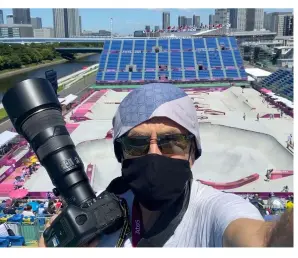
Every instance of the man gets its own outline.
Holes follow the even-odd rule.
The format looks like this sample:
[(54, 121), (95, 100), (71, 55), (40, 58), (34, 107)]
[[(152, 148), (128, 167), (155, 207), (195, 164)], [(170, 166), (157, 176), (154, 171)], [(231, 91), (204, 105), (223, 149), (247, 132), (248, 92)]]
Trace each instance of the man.
[[(274, 224), (264, 222), (258, 210), (251, 204), (239, 196), (222, 192), (200, 183), (193, 179), (191, 168), (195, 161), (201, 154), (201, 145), (197, 115), (192, 101), (184, 91), (175, 86), (168, 84), (148, 84), (132, 91), (121, 103), (113, 119), (114, 139), (114, 148), (116, 157), (122, 165), (122, 176), (113, 180), (106, 190), (113, 192), (126, 200), (129, 208), (128, 212), (132, 227), (131, 236), (124, 240), (123, 247), (199, 247), (266, 246), (271, 236), (270, 232)], [(103, 235), (91, 243), (90, 246), (113, 247), (118, 246), (120, 230), (108, 235)], [(278, 239), (274, 238), (272, 243), (278, 243)], [(39, 246), (44, 246), (43, 238)]]

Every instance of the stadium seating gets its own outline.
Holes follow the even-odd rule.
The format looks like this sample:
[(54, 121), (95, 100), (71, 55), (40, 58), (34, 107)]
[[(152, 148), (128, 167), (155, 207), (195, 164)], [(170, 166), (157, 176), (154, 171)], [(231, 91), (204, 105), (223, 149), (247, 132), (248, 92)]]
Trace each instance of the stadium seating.
[(293, 93), (294, 77), (293, 72), (292, 72), (288, 70), (280, 69), (273, 73), (269, 76), (264, 79), (260, 82), (261, 87), (263, 87), (271, 90), (278, 95), (293, 100), (293, 96), (294, 92)]
[(243, 66), (243, 61), (237, 46), (236, 38), (230, 37), (220, 37), (218, 38), (184, 38), (166, 39), (162, 38), (146, 39), (109, 40), (105, 41), (103, 51), (100, 56), (98, 72), (96, 78), (97, 84), (109, 83), (110, 84), (122, 82), (171, 81), (203, 81), (226, 80), (231, 81), (236, 80), (247, 81), (247, 75)]

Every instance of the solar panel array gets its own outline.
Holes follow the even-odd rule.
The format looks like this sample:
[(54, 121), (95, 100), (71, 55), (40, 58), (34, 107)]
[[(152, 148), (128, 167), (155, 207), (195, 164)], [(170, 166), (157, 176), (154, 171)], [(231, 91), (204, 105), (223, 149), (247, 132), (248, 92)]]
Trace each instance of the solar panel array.
[(135, 82), (172, 81), (222, 81), (247, 80), (247, 76), (243, 65), (243, 61), (234, 37), (220, 37), (218, 38), (209, 38), (161, 39), (163, 38), (149, 39), (121, 40), (109, 40), (105, 41), (103, 50), (100, 57), (99, 64), (99, 68), (96, 80), (98, 84), (106, 83)]

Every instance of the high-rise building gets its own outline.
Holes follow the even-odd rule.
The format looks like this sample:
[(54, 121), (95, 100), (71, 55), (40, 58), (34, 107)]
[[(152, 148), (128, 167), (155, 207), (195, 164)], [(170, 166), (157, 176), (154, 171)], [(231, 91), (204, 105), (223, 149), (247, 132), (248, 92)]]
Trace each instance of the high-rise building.
[(184, 16), (178, 16), (178, 27), (184, 26), (183, 27), (187, 25), (187, 18)]
[(290, 12), (272, 12), (274, 13), (270, 13), (266, 14), (266, 20), (265, 25), (268, 27), (264, 27), (267, 29), (273, 32), (277, 32), (277, 36), (283, 36), (285, 32), (285, 18), (288, 16), (292, 16), (294, 15)]
[(31, 22), (33, 29), (41, 29), (42, 27), (42, 19), (39, 17), (35, 17), (37, 18), (31, 18)]
[(54, 36), (54, 32), (53, 28), (42, 28), (38, 29), (34, 29), (33, 34), (34, 32), (34, 37), (37, 38), (53, 38)]
[(293, 20), (293, 15), (288, 15), (284, 17), (284, 31), (283, 35), (286, 36), (293, 36), (293, 24), (294, 18)]
[(193, 26), (198, 28), (199, 26), (200, 28), (200, 16), (193, 15)]
[(82, 19), (80, 15), (79, 18), (79, 23), (80, 33), (80, 37), (82, 34)]
[(246, 11), (246, 31), (250, 31), (259, 30), (263, 29), (264, 23), (264, 9), (254, 8), (247, 8)]
[(235, 29), (238, 31), (245, 31), (246, 29), (246, 11), (247, 9), (242, 8), (236, 9), (238, 8), (231, 8), (230, 10), (229, 8), (230, 18), (230, 28)]
[(6, 24), (9, 26), (14, 24), (13, 17), (13, 15), (7, 15), (6, 18)]
[(192, 19), (192, 18), (186, 18), (186, 26), (192, 26), (192, 22), (193, 24)]
[(80, 29), (79, 16), (78, 9), (64, 9), (60, 8), (58, 9), (53, 9), (54, 30), (55, 37), (58, 38), (64, 38), (80, 36)]
[(145, 30), (146, 32), (150, 32), (151, 30), (150, 25), (146, 25), (145, 28)]
[(31, 24), (30, 8), (13, 8), (13, 16), (14, 24)]
[(228, 24), (230, 20), (230, 18), (229, 9), (215, 9), (215, 19), (214, 23), (217, 24), (222, 24), (223, 26)]
[(214, 25), (215, 23), (215, 15), (211, 14), (209, 16), (209, 25)]
[(0, 24), (4, 24), (4, 21), (3, 12), (4, 11), (0, 10)]
[(170, 23), (170, 13), (168, 12), (163, 12), (162, 15), (162, 26), (163, 30), (165, 30), (169, 27), (171, 26)]
[(157, 32), (161, 29), (160, 28), (159, 26), (155, 26), (154, 29), (155, 32)]

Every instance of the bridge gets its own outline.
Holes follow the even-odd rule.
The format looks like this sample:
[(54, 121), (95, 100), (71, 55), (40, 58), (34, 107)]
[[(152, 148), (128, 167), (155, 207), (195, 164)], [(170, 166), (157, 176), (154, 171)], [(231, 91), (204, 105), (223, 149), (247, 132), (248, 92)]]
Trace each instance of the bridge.
[(36, 43), (97, 43), (104, 42), (107, 40), (121, 40), (126, 39), (143, 40), (147, 38), (124, 37), (117, 37), (113, 38), (109, 37), (96, 37), (76, 38), (35, 38), (31, 37), (33, 38), (0, 38), (0, 43), (6, 43), (13, 44), (13, 43), (17, 44)]
[(74, 54), (77, 53), (101, 53), (103, 49), (104, 48), (90, 47), (64, 47), (62, 48), (55, 48), (56, 51), (60, 53), (63, 58), (70, 60), (74, 58)]

